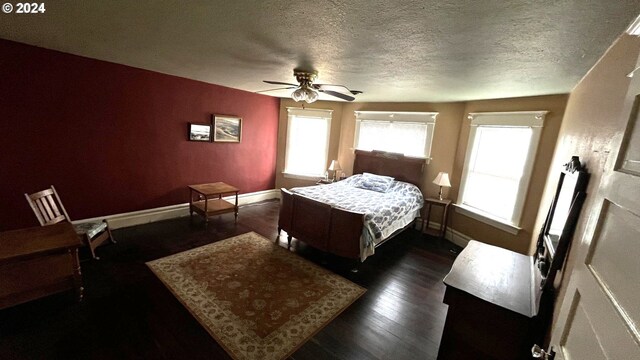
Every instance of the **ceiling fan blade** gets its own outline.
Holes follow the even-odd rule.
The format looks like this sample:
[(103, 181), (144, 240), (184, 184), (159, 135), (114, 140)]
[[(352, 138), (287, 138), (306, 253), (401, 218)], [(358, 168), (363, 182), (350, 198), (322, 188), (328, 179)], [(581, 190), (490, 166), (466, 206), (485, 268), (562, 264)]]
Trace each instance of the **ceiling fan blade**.
[(257, 91), (254, 93), (262, 93), (267, 92), (281, 90), (294, 89), (298, 86), (290, 86), (288, 87), (276, 88), (264, 90)]
[(345, 94), (348, 94), (357, 95), (362, 93), (362, 91), (348, 89), (347, 87), (343, 85), (323, 84), (313, 84), (312, 86), (317, 89), (320, 90), (326, 90), (333, 91)]
[(347, 94), (349, 93), (349, 89), (345, 86), (341, 85), (325, 84), (313, 84), (312, 86), (317, 89), (320, 90), (325, 90), (338, 92), (342, 93)]
[(262, 81), (269, 84), (278, 85), (285, 85), (298, 87), (300, 85), (296, 84), (289, 83), (274, 81), (270, 81), (264, 80)]
[(351, 101), (355, 100), (355, 98), (351, 96), (338, 92), (330, 90), (325, 90), (319, 89), (318, 91), (322, 92), (329, 95), (340, 98), (344, 100)]

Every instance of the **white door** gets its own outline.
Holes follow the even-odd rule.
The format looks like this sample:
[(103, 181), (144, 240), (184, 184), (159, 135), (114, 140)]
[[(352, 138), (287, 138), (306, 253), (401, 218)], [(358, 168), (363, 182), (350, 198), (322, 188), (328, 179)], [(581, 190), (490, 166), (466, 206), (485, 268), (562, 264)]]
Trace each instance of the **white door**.
[(571, 276), (557, 323), (552, 332), (551, 345), (556, 352), (556, 359), (576, 360), (599, 359), (640, 359), (640, 124), (638, 109), (640, 105), (640, 74), (635, 75), (628, 90), (622, 115), (629, 119), (624, 135), (614, 140), (614, 147), (597, 194), (588, 194), (596, 197), (595, 205), (588, 215), (589, 217), (583, 238), (577, 238), (578, 261)]

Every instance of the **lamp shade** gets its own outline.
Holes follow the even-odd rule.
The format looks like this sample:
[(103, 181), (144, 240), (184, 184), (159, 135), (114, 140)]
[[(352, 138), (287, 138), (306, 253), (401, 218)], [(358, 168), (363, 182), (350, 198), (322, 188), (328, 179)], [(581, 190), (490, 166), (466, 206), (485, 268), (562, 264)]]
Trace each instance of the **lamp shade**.
[(342, 169), (338, 161), (333, 159), (330, 165), (328, 170), (335, 171), (342, 170)]
[(433, 183), (439, 186), (450, 187), (452, 187), (451, 186), (448, 173), (444, 172), (440, 172), (437, 176), (433, 181)]

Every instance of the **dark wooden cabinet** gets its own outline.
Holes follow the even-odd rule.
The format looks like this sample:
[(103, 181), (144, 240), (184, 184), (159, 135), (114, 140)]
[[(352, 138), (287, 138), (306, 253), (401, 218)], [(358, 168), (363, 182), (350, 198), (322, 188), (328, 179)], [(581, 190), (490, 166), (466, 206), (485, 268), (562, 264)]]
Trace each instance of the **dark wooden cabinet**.
[(539, 312), (540, 299), (542, 294), (540, 287), (541, 278), (534, 264), (534, 258), (501, 248), (472, 240), (464, 250), (460, 253), (451, 270), (444, 280), (446, 287), (444, 301), (449, 307), (439, 351), (438, 359), (531, 359), (530, 349), (533, 344), (540, 341), (546, 320)]
[(534, 344), (543, 345), (543, 340), (549, 325), (555, 297), (554, 280), (556, 272), (561, 268), (585, 198), (589, 174), (575, 155), (562, 169), (555, 194), (545, 222), (540, 232), (535, 256), (528, 256), (472, 240), (455, 261), (450, 272), (444, 279), (446, 287), (444, 301), (449, 307), (439, 352), (438, 359), (531, 359), (531, 349)]

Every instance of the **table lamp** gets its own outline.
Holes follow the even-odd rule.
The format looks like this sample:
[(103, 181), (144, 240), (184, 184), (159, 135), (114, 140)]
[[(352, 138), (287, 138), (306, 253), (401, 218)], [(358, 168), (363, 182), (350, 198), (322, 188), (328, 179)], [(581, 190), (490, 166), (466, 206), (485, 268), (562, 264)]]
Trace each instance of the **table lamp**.
[(334, 171), (333, 178), (334, 182), (335, 181), (337, 180), (337, 174), (339, 170), (343, 170), (342, 169), (338, 161), (336, 160), (332, 160), (328, 170), (333, 171)]
[(437, 176), (433, 181), (433, 183), (439, 186), (440, 186), (439, 195), (439, 200), (443, 200), (442, 193), (442, 187), (451, 187), (451, 186), (448, 173), (444, 172), (440, 172)]

